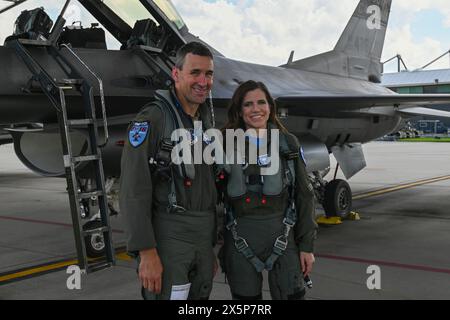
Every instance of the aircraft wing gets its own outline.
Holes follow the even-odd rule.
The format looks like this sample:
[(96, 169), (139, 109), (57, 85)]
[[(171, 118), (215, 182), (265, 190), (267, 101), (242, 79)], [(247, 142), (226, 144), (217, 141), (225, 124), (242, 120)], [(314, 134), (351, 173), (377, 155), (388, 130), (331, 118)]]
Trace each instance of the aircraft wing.
[(441, 117), (450, 118), (450, 112), (439, 110), (427, 108), (417, 107), (412, 107), (410, 108), (406, 108), (399, 111), (401, 114), (405, 114), (407, 116), (419, 116), (424, 115), (436, 117)]
[(440, 111), (422, 107), (428, 107), (440, 105), (450, 104), (450, 94), (421, 94), (417, 95), (413, 94), (369, 95), (328, 95), (316, 95), (312, 96), (304, 95), (289, 95), (276, 98), (277, 104), (279, 108), (285, 108), (289, 109), (289, 114), (297, 115), (320, 116), (331, 116), (342, 113), (354, 112), (358, 110), (371, 109), (371, 108), (380, 109), (387, 107), (397, 107), (396, 111), (417, 115), (423, 114), (426, 115), (436, 115), (442, 117), (450, 117), (450, 112)]

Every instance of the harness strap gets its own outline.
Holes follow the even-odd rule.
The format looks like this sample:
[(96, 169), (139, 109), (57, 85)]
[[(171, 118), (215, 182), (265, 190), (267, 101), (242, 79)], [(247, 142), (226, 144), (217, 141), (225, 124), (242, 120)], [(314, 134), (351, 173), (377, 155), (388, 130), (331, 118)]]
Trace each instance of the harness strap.
[(289, 182), (289, 204), (285, 212), (285, 217), (283, 221), (284, 226), (284, 233), (277, 238), (274, 244), (272, 253), (266, 261), (265, 263), (265, 267), (268, 271), (272, 270), (275, 263), (280, 256), (284, 254), (285, 250), (287, 249), (290, 230), (292, 229), (297, 221), (297, 213), (295, 203), (295, 166), (294, 160), (299, 157), (298, 153), (290, 150), (285, 136), (282, 134), (280, 141), (280, 150), (287, 163), (288, 167), (285, 173), (287, 181)]
[[(159, 94), (156, 94), (159, 99), (166, 105), (170, 112), (172, 116), (173, 121), (175, 122), (177, 130), (178, 129), (184, 129), (184, 126), (179, 114), (175, 107), (163, 96)], [(180, 171), (180, 175), (184, 177), (186, 177), (192, 180), (196, 179), (195, 178), (195, 169), (194, 165), (190, 164), (184, 164), (184, 163), (180, 166), (178, 166)], [(172, 133), (173, 132), (167, 133), (169, 132), (165, 132), (165, 134), (169, 134), (168, 137), (170, 140)]]
[(296, 211), (294, 198), (290, 197), (290, 204), (285, 212), (285, 217), (283, 221), (284, 227), (284, 233), (277, 238), (274, 244), (273, 248), (272, 253), (266, 261), (265, 263), (265, 267), (268, 271), (272, 270), (275, 263), (280, 256), (284, 254), (285, 250), (287, 249), (289, 236), (291, 230), (294, 226), (297, 221), (297, 211)]
[(273, 251), (269, 258), (264, 262), (258, 258), (248, 244), (246, 240), (238, 235), (236, 227), (237, 227), (237, 222), (233, 214), (231, 209), (227, 208), (226, 213), (228, 221), (226, 228), (231, 231), (236, 249), (240, 253), (254, 266), (257, 272), (261, 272), (265, 269), (271, 271), (275, 263), (280, 256), (283, 255), (288, 245), (288, 240), (290, 231), (294, 226), (297, 220), (294, 201), (287, 209), (283, 223), (285, 226), (284, 233), (277, 238), (274, 244)]
[(264, 263), (257, 257), (249, 246), (246, 240), (238, 235), (236, 230), (237, 222), (230, 207), (225, 209), (228, 220), (227, 229), (231, 231), (235, 244), (236, 249), (248, 259), (259, 273), (265, 269), (271, 271), (279, 257), (284, 254), (288, 246), (288, 241), (290, 232), (297, 222), (297, 212), (295, 202), (295, 164), (294, 160), (299, 157), (298, 153), (290, 150), (285, 136), (282, 134), (280, 141), (280, 152), (286, 160), (288, 167), (285, 172), (285, 177), (286, 181), (289, 185), (289, 200), (288, 205), (285, 211), (285, 215), (283, 220), (284, 228), (283, 234), (276, 238), (273, 248), (272, 253)]
[[(171, 139), (172, 131), (179, 128), (184, 128), (177, 111), (173, 109), (173, 107), (165, 98), (160, 95), (157, 96), (162, 100), (156, 100), (153, 104), (160, 109), (164, 116), (163, 132), (164, 136), (159, 146), (154, 159), (151, 159), (151, 164), (156, 166), (155, 175), (162, 177), (169, 181), (170, 179), (171, 189), (168, 195), (168, 202), (167, 213), (181, 213), (186, 212), (186, 209), (178, 205), (176, 191), (174, 172), (174, 167), (172, 164), (171, 156), (174, 145)], [(185, 176), (184, 173), (183, 166), (177, 166), (181, 176)], [(164, 108), (164, 107), (170, 111), (169, 115)], [(172, 123), (172, 126), (167, 124)], [(195, 170), (194, 175), (195, 177)]]
[(167, 212), (170, 213), (183, 213), (187, 211), (184, 207), (179, 206), (177, 202), (176, 192), (175, 179), (173, 175), (173, 171), (172, 170), (171, 183), (171, 189), (168, 198), (169, 203), (167, 208)]
[(286, 176), (287, 181), (291, 186), (295, 186), (295, 164), (294, 160), (298, 158), (299, 156), (298, 152), (294, 152), (290, 150), (287, 140), (286, 136), (283, 134), (281, 135), (280, 136), (280, 152), (283, 158), (286, 160), (288, 167), (285, 173), (285, 178)]
[(242, 254), (255, 268), (257, 272), (262, 272), (265, 268), (265, 264), (255, 255), (253, 251), (249, 246), (246, 240), (238, 235), (236, 228), (237, 222), (235, 218), (231, 209), (227, 207), (226, 213), (228, 220), (226, 227), (232, 234), (235, 246), (238, 252)]

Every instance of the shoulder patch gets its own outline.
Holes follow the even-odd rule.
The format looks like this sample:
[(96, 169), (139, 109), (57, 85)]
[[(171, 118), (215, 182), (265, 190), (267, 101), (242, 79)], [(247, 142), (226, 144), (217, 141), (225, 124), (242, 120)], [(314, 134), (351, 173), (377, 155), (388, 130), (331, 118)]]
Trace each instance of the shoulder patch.
[(306, 159), (303, 147), (300, 147), (300, 151), (299, 153), (302, 160), (306, 167), (306, 164), (307, 166)]
[(150, 127), (150, 126), (149, 122), (145, 121), (146, 122), (133, 122), (133, 123), (130, 130), (128, 135), (130, 144), (135, 148), (140, 146), (145, 140), (147, 138)]

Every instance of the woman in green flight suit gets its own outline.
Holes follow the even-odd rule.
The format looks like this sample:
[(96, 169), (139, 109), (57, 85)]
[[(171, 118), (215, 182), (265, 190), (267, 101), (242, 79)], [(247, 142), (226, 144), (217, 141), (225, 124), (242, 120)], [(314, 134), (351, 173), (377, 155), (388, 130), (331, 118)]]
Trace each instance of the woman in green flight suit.
[[(244, 300), (255, 300), (262, 299), (262, 270), (268, 270), (270, 291), (272, 299), (294, 300), (304, 299), (305, 291), (303, 278), (311, 272), (314, 261), (313, 247), (317, 226), (314, 219), (314, 193), (306, 173), (306, 164), (302, 149), (296, 137), (286, 131), (277, 116), (276, 105), (266, 86), (262, 82), (249, 81), (240, 85), (233, 96), (228, 113), (228, 122), (224, 130), (245, 130), (245, 155), (242, 164), (223, 165), (219, 176), (223, 181), (223, 195), (226, 211), (224, 245), (220, 254), (222, 267), (228, 279), (233, 299)], [(251, 150), (258, 149), (263, 144), (271, 145), (278, 136), (279, 143), (278, 154), (279, 168), (275, 174), (265, 174), (263, 169), (268, 167), (275, 160), (275, 155), (258, 153), (257, 161), (253, 165), (248, 154)], [(273, 149), (267, 146), (266, 150)]]

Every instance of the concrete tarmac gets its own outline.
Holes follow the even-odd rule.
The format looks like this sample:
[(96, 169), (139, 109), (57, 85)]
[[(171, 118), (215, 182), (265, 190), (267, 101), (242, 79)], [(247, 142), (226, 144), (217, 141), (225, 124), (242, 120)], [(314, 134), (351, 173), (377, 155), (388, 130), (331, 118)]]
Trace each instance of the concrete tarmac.
[[(364, 146), (368, 167), (349, 181), (354, 194), (359, 199), (353, 201), (354, 209), (362, 216), (360, 221), (345, 221), (342, 225), (320, 227), (316, 247), (316, 262), (311, 277), (315, 286), (307, 294), (307, 299), (389, 299), (450, 299), (450, 255), (448, 249), (450, 242), (450, 165), (450, 144), (375, 142)], [(66, 284), (69, 276), (64, 269), (56, 272), (51, 272), (56, 262), (74, 258), (75, 252), (69, 207), (64, 179), (45, 178), (32, 173), (21, 164), (14, 154), (12, 145), (0, 146), (0, 299), (140, 299), (139, 285), (136, 275), (136, 264), (120, 254), (117, 267), (83, 276), (80, 290), (68, 290)], [(217, 300), (230, 299), (229, 289), (222, 274), (217, 274), (211, 299)], [(120, 216), (112, 219), (115, 247), (124, 246), (125, 236)], [(378, 266), (380, 273), (380, 289), (369, 290), (366, 284), (378, 284), (369, 279), (368, 266)], [(21, 271), (31, 273), (27, 279), (4, 281), (10, 277), (19, 276)], [(399, 186), (398, 190), (379, 194), (372, 192)], [(438, 181), (426, 181), (418, 184), (414, 182), (443, 177)], [(264, 298), (271, 299), (265, 283)], [(36, 276), (37, 271), (42, 271), (51, 273)], [(334, 173), (335, 162), (330, 171)]]

